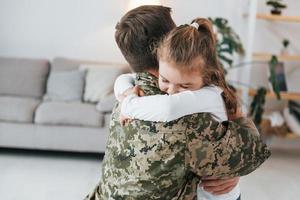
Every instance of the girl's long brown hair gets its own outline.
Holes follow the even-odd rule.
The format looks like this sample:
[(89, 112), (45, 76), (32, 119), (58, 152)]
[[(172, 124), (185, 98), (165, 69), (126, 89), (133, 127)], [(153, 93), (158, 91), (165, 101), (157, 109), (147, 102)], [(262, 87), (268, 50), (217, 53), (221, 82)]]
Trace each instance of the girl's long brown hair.
[(187, 25), (182, 25), (172, 30), (161, 42), (157, 49), (158, 58), (175, 64), (175, 66), (187, 68), (191, 70), (199, 68), (203, 79), (204, 85), (215, 85), (223, 89), (222, 96), (224, 100), (228, 117), (234, 116), (237, 110), (238, 101), (234, 91), (229, 87), (225, 79), (224, 71), (221, 66), (218, 59), (216, 49), (216, 40), (212, 25), (210, 21), (204, 18), (196, 18), (191, 22), (199, 25), (198, 30), (193, 26), (186, 24)]

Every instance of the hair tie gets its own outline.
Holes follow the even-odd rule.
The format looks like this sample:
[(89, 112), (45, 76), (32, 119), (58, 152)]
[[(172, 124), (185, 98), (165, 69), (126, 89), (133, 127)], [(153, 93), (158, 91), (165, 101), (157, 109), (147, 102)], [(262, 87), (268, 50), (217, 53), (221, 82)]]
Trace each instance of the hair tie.
[(199, 25), (197, 22), (193, 22), (193, 23), (189, 25), (197, 29), (198, 31)]

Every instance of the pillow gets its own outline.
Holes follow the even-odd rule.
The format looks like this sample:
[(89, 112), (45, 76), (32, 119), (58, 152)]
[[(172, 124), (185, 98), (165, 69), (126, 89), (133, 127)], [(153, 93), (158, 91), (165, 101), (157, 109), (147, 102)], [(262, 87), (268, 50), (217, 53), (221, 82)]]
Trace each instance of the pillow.
[(101, 112), (112, 112), (114, 106), (117, 100), (116, 99), (114, 94), (113, 93), (104, 98), (99, 101), (96, 107), (97, 110)]
[(82, 100), (82, 96), (84, 87), (84, 83), (85, 71), (83, 70), (74, 70), (70, 71), (59, 71), (51, 72), (47, 83), (47, 93), (44, 97), (44, 100), (53, 101), (72, 101), (81, 102)]
[(109, 95), (113, 91), (113, 87), (115, 79), (124, 71), (124, 67), (120, 66), (110, 65), (112, 66), (104, 65), (96, 65), (84, 64), (86, 65), (82, 65), (78, 68), (87, 70), (85, 86), (84, 95), (83, 99), (85, 100), (83, 101), (95, 103), (99, 101)]

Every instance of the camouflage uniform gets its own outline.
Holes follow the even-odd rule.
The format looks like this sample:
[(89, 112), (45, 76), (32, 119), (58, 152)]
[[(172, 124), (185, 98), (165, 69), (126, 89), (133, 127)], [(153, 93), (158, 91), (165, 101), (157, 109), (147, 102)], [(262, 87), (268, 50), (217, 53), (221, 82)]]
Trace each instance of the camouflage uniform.
[[(245, 119), (240, 119), (234, 122), (222, 123), (217, 122), (207, 113), (200, 113), (186, 116), (171, 122), (165, 123), (161, 123), (138, 120), (134, 120), (123, 127), (119, 124), (120, 105), (117, 104), (113, 110), (112, 117), (110, 124), (110, 133), (102, 166), (102, 173), (100, 183), (91, 194), (86, 197), (86, 200), (138, 200), (159, 199), (164, 200), (173, 199), (196, 199), (196, 187), (201, 177), (208, 176), (220, 177), (237, 176), (245, 175), (253, 171), (270, 156), (270, 152), (262, 142), (256, 129), (252, 122)], [(146, 95), (162, 94), (158, 87), (157, 78), (148, 73), (137, 73), (136, 84), (141, 86)]]

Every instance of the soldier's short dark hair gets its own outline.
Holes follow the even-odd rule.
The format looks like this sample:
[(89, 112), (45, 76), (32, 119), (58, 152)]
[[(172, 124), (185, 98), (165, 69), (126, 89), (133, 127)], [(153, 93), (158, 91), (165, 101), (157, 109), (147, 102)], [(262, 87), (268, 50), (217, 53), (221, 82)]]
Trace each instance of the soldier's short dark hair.
[(174, 22), (171, 17), (171, 8), (162, 6), (150, 5), (145, 6), (141, 6), (131, 10), (124, 15), (116, 26), (115, 38), (116, 42), (120, 49), (123, 55), (131, 67), (135, 72), (142, 72), (151, 69), (158, 69), (158, 63), (156, 53), (153, 53), (153, 50), (161, 39), (171, 30), (176, 26)]

